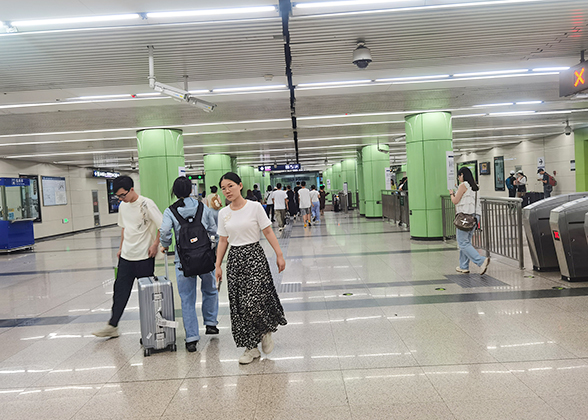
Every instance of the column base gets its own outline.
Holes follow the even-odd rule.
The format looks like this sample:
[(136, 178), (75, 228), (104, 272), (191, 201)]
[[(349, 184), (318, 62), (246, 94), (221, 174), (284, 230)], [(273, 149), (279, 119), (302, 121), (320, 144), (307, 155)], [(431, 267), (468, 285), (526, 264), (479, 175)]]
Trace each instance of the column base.
[(422, 241), (443, 241), (443, 237), (417, 237), (411, 236), (411, 240)]

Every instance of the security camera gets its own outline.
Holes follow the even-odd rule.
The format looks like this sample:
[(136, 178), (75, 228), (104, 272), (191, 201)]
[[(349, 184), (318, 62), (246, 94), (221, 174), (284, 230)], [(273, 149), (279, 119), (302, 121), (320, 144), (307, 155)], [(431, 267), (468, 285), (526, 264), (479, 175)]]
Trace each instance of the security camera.
[(367, 48), (363, 42), (359, 42), (357, 47), (353, 53), (353, 62), (358, 68), (363, 69), (367, 68), (372, 61), (371, 54), (369, 48)]
[(217, 105), (203, 100), (195, 97), (189, 97), (188, 102), (189, 104), (197, 107), (205, 111), (206, 112), (211, 112), (215, 109)]
[(191, 105), (195, 106), (207, 112), (211, 112), (215, 109), (217, 105), (192, 96), (191, 97), (189, 92), (175, 87), (158, 82), (153, 82), (153, 89), (164, 94), (171, 97), (175, 100), (179, 102), (186, 102)]
[(564, 128), (564, 132), (567, 136), (571, 135), (572, 131), (572, 130), (571, 126), (570, 126), (568, 121), (566, 119), (566, 127)]

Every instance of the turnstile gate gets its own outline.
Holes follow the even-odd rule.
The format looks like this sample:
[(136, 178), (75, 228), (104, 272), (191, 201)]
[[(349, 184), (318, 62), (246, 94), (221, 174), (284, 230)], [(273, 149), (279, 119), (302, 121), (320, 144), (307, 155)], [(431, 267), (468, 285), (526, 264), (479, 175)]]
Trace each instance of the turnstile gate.
[(569, 281), (584, 281), (588, 280), (588, 244), (584, 227), (586, 215), (588, 211), (588, 198), (583, 198), (564, 204), (552, 210), (550, 214), (550, 224), (562, 279)]
[(522, 210), (523, 218), (523, 224), (528, 243), (533, 265), (534, 271), (554, 271), (559, 269), (558, 262), (556, 253), (549, 220), (551, 210), (564, 204), (584, 197), (588, 197), (588, 192), (574, 193), (557, 196), (541, 200), (529, 205)]

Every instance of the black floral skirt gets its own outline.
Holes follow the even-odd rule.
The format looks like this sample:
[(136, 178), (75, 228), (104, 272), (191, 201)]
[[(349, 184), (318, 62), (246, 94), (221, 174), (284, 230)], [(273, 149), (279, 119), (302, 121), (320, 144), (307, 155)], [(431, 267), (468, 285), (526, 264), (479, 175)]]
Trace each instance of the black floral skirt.
[(237, 347), (255, 348), (267, 332), (276, 332), (278, 325), (286, 325), (287, 321), (275, 287), (266, 255), (260, 244), (256, 243), (239, 246), (231, 246), (228, 255), (227, 266), (227, 280), (232, 332)]

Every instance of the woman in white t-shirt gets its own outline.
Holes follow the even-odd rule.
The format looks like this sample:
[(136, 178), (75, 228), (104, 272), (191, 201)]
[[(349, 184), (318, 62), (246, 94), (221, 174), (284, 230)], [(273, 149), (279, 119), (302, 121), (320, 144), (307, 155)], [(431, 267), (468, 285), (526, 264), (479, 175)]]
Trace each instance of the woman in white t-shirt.
[[(477, 185), (470, 169), (466, 167), (461, 167), (457, 174), (460, 184), (456, 192), (449, 190), (451, 199), (455, 206), (456, 213), (462, 213), (474, 215), (479, 222), (481, 211), (479, 192), (479, 186)], [(471, 242), (475, 228), (470, 231), (464, 231), (456, 228), (456, 239), (460, 250), (459, 259), (459, 265), (455, 270), (460, 273), (469, 273), (469, 265), (470, 261), (479, 266), (481, 270), (480, 274), (485, 274), (491, 259), (482, 257), (473, 246)]]
[(267, 257), (260, 243), (260, 232), (263, 232), (276, 254), (279, 273), (285, 269), (285, 261), (277, 239), (272, 229), (271, 222), (260, 203), (244, 199), (241, 194), (243, 186), (240, 178), (236, 173), (229, 172), (221, 177), (220, 186), (223, 193), (232, 204), (220, 210), (218, 229), (219, 240), (216, 263), (216, 278), (219, 285), (222, 279), (221, 265), (229, 243), (231, 246), (229, 250), (226, 267), (232, 331), (237, 347), (246, 347), (245, 353), (239, 358), (239, 363), (246, 364), (261, 356), (258, 345), (261, 341), (263, 353), (269, 354), (274, 348), (271, 333), (277, 331), (278, 325), (287, 325), (282, 306), (274, 285)]

